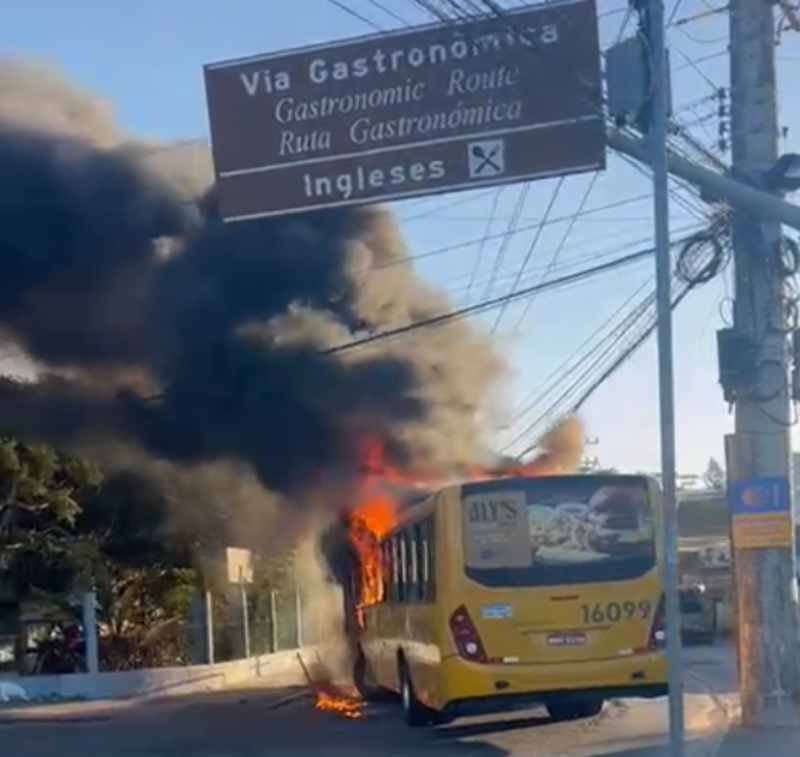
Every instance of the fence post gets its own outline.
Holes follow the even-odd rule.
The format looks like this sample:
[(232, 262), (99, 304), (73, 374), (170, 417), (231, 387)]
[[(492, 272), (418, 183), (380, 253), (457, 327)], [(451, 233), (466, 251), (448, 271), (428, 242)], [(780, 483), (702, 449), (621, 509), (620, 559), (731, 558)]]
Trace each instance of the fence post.
[(302, 595), (299, 586), (295, 583), (295, 594), (296, 616), (296, 642), (298, 649), (304, 645), (303, 620)]
[(203, 626), (205, 645), (205, 662), (208, 664), (214, 664), (215, 660), (214, 625), (213, 600), (212, 591), (204, 590), (204, 598)]
[(278, 652), (278, 637), (277, 614), (277, 607), (276, 594), (275, 590), (270, 590), (269, 597), (269, 609), (270, 631), (270, 638), (271, 652)]
[(93, 591), (83, 592), (82, 599), (82, 622), (84, 630), (85, 640), (85, 655), (87, 670), (88, 674), (95, 674), (99, 673), (99, 650), (97, 629), (96, 606), (96, 593)]
[(248, 600), (246, 586), (243, 572), (240, 566), (239, 571), (239, 595), (241, 606), (241, 618), (243, 635), (244, 653), (244, 657), (248, 659), (251, 655), (250, 642), (249, 613)]

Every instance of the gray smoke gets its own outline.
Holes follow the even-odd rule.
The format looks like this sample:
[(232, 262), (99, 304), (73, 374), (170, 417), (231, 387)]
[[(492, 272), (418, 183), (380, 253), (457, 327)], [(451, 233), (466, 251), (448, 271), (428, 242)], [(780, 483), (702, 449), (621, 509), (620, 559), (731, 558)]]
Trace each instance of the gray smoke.
[(461, 322), (334, 354), (325, 354), (329, 347), (451, 309), (447, 299), (416, 277), (391, 215), (379, 207), (339, 209), (230, 225), (217, 219), (207, 151), (202, 144), (155, 146), (126, 138), (114, 126), (108, 108), (49, 71), (12, 63), (0, 63), (0, 332), (10, 351), (18, 348), (44, 369), (38, 381), (0, 383), (0, 430), (91, 450), (99, 456), (145, 468), (156, 464), (167, 470), (251, 470), (275, 503), (306, 501), (329, 472), (354, 470), (363, 438), (379, 440), (394, 465), (446, 468), (471, 461), (481, 452), (478, 414), (501, 368), (487, 338)]

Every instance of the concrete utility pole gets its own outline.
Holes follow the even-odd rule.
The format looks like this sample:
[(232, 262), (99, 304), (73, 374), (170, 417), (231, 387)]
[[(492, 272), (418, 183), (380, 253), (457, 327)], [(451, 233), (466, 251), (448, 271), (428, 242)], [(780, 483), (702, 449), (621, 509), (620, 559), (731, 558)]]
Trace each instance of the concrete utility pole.
[[(734, 331), (748, 345), (746, 361), (751, 380), (737, 390), (735, 400), (735, 434), (729, 438), (729, 485), (749, 481), (790, 481), (790, 396), (786, 312), (786, 284), (778, 253), (782, 232), (780, 222), (764, 220), (738, 206), (733, 215), (733, 239), (735, 266)], [(734, 548), (738, 626), (738, 657), (744, 725), (771, 728), (800, 724), (800, 666), (798, 662), (798, 622), (794, 586), (795, 578), (793, 536), (778, 538), (774, 547), (756, 537), (749, 547), (744, 539)], [(768, 0), (730, 0), (730, 67), (733, 179), (749, 184), (774, 165), (779, 156), (774, 37), (776, 5)], [(734, 513), (734, 539), (736, 543), (736, 517)]]

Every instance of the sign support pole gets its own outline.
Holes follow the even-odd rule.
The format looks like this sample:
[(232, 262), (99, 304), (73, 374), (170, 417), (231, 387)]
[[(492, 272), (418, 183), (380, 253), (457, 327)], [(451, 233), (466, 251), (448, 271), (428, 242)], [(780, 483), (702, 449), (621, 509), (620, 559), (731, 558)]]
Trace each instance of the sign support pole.
[(648, 136), (653, 174), (658, 359), (661, 473), (663, 494), (661, 522), (666, 621), (666, 647), (668, 674), (669, 743), (670, 757), (683, 757), (684, 719), (681, 654), (680, 607), (678, 579), (676, 453), (672, 308), (672, 263), (670, 239), (669, 175), (667, 157), (667, 146), (669, 111), (669, 95), (663, 0), (651, 0), (645, 9), (648, 43), (652, 69), (652, 83), (651, 122)]
[(251, 653), (250, 644), (249, 612), (247, 591), (243, 569), (239, 567), (239, 580), (238, 584), (239, 592), (239, 596), (241, 607), (241, 618), (243, 634), (244, 657), (249, 658)]

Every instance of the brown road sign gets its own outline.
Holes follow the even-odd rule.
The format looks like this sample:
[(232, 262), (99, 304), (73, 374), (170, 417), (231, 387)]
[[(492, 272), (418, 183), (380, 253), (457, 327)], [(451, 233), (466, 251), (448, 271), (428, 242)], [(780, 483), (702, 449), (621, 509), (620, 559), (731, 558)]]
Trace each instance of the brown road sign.
[[(600, 53), (595, 0), (558, 0), (488, 17), (420, 27), (314, 47), (206, 66), (205, 77), (213, 152), (224, 219), (235, 220), (297, 211), (309, 208), (443, 192), (604, 167), (605, 148), (601, 101)], [(492, 169), (492, 159), (482, 163), (480, 142), (496, 139), (501, 146), (502, 169)], [(344, 186), (352, 175), (352, 189), (326, 189), (334, 179)], [(365, 179), (367, 169), (386, 172), (386, 179)]]

